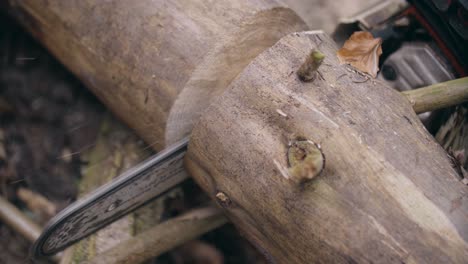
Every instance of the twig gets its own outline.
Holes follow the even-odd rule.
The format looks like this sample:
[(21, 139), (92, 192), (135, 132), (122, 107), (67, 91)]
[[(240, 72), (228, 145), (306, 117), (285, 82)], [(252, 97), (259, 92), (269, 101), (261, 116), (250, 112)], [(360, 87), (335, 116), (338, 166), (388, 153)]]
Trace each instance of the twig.
[[(34, 242), (39, 236), (41, 232), (41, 228), (35, 223), (26, 216), (12, 204), (4, 198), (0, 196), (0, 220), (31, 242)], [(61, 257), (57, 255), (52, 257), (53, 261), (59, 262)]]
[(39, 236), (41, 232), (41, 228), (35, 223), (24, 215), (24, 214), (8, 201), (2, 197), (0, 197), (0, 219), (10, 227), (27, 239), (33, 243)]
[(125, 241), (95, 257), (86, 263), (139, 263), (143, 261), (157, 256), (171, 249), (225, 224), (227, 220), (218, 208), (211, 207), (196, 209), (178, 217), (176, 217), (160, 224), (140, 234)]
[(20, 187), (17, 191), (17, 197), (34, 213), (39, 216), (42, 221), (47, 220), (54, 216), (56, 213), (56, 206), (46, 198), (38, 193), (32, 191), (28, 189)]
[(468, 77), (458, 79), (440, 83), (418, 89), (402, 92), (403, 95), (407, 97), (416, 113), (422, 113), (452, 106), (468, 101)]
[(315, 50), (312, 50), (298, 70), (297, 73), (298, 76), (301, 81), (308, 82), (313, 81), (316, 77), (318, 70), (318, 69), (322, 63), (325, 57), (325, 55), (319, 51)]

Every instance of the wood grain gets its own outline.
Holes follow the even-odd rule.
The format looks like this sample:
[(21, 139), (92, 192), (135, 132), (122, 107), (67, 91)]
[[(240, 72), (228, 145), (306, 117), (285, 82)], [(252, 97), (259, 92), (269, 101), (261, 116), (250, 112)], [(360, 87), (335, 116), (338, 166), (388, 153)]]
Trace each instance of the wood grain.
[[(424, 128), (405, 97), (378, 81), (370, 80), (362, 82), (363, 76), (349, 67), (338, 63), (334, 43), (327, 35), (319, 32), (292, 33), (257, 57), (231, 84), (227, 91), (207, 109), (193, 131), (186, 160), (187, 166), (198, 183), (216, 200), (216, 194), (222, 192), (229, 203), (218, 200), (218, 204), (225, 209), (229, 217), (259, 249), (269, 256), (272, 262), (283, 263), (465, 263), (468, 258), (468, 188), (460, 182), (444, 151)], [(326, 160), (325, 167), (320, 175), (303, 185), (290, 181), (283, 175), (287, 169), (287, 151), (289, 142), (298, 138), (310, 140), (320, 145)], [(327, 56), (319, 70), (321, 77), (309, 83), (301, 82), (295, 73), (312, 49), (318, 49)]]

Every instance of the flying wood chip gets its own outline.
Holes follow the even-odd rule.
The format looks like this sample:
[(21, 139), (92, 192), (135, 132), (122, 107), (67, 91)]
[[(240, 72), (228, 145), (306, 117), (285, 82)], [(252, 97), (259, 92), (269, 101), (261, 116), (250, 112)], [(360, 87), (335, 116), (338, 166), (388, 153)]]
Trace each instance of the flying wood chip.
[(382, 53), (381, 42), (382, 44), (382, 38), (374, 38), (370, 32), (359, 31), (352, 34), (350, 38), (345, 42), (342, 48), (338, 50), (337, 55), (339, 59), (341, 64), (347, 63), (350, 64), (361, 71), (368, 73), (375, 78), (379, 69), (378, 67), (379, 61), (379, 57)]

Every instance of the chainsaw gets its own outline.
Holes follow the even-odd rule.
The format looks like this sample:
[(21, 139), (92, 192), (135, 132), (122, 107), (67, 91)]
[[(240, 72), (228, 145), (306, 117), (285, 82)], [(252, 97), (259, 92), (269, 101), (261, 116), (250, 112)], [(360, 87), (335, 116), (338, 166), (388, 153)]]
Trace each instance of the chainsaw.
[[(381, 2), (348, 19), (343, 20), (338, 26), (333, 36), (338, 44), (343, 43), (354, 31), (368, 31), (383, 40), (382, 46), (383, 52), (379, 66), (381, 70), (377, 78), (382, 79), (397, 90), (405, 91), (449, 80), (467, 75), (468, 67), (468, 0), (453, 1), (410, 1), (392, 0)], [(67, 207), (51, 220), (33, 246), (34, 257), (50, 256), (60, 251), (122, 217), (150, 201), (164, 194), (188, 178), (182, 162), (190, 139), (186, 138), (165, 149), (122, 174), (115, 180), (99, 188), (90, 194)], [(437, 113), (426, 113), (419, 116), (425, 125), (429, 126)]]

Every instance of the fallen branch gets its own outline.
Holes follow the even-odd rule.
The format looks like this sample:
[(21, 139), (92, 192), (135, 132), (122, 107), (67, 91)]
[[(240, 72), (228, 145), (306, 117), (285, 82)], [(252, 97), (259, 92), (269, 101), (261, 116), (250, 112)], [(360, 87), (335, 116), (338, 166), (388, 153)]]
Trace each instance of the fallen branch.
[(157, 256), (169, 250), (195, 238), (224, 224), (228, 221), (218, 208), (211, 207), (207, 207), (194, 210), (164, 222), (136, 236), (129, 239), (106, 251), (92, 259), (86, 263), (139, 263), (143, 261)]
[(40, 218), (40, 222), (44, 222), (48, 220), (56, 214), (56, 206), (46, 198), (40, 194), (26, 188), (19, 187), (17, 191), (17, 197), (36, 215)]
[(407, 97), (417, 114), (453, 106), (459, 104), (468, 100), (468, 77), (462, 78), (453, 80), (436, 84), (422, 88), (402, 92), (403, 95)]
[[(40, 227), (26, 216), (6, 199), (0, 196), (0, 220), (4, 222), (8, 226), (20, 234), (28, 240), (33, 243), (39, 236), (42, 231)], [(53, 261), (59, 262), (61, 258), (57, 255), (52, 257)]]
[(0, 219), (6, 224), (27, 239), (33, 243), (39, 236), (41, 232), (41, 228), (35, 223), (27, 217), (24, 214), (8, 201), (2, 197), (0, 197)]

